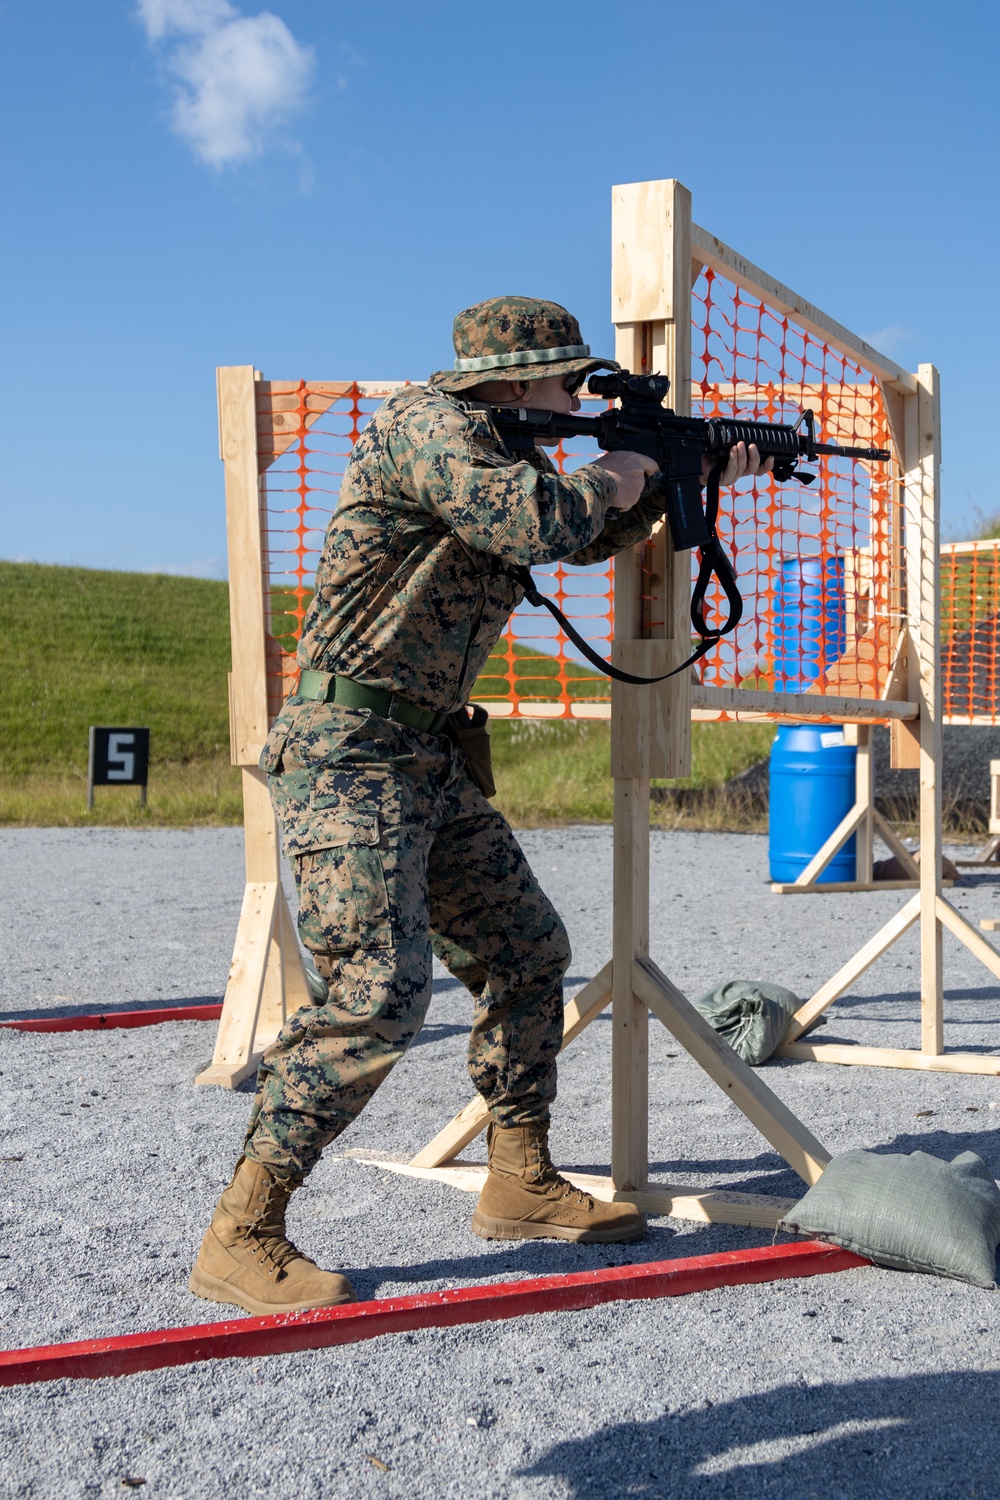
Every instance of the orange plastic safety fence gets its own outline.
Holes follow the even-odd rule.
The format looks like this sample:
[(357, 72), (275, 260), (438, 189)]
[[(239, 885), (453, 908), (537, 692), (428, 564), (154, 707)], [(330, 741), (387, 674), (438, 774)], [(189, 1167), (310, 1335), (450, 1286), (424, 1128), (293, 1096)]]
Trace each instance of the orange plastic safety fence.
[[(813, 484), (747, 478), (723, 494), (719, 533), (736, 566), (744, 602), (743, 622), (701, 664), (701, 680), (706, 684), (864, 699), (878, 698), (891, 668), (903, 621), (901, 563), (893, 479), (899, 475), (895, 464), (870, 464), (828, 457), (802, 468), (817, 475)], [(693, 290), (692, 413), (796, 424), (805, 409), (815, 412), (820, 441), (891, 448), (889, 425), (876, 378), (829, 345), (708, 267), (704, 268)], [(725, 601), (717, 588), (712, 603), (720, 610)]]
[(968, 543), (944, 544), (941, 549), (941, 675), (944, 722), (993, 725), (1000, 722), (1000, 540), (991, 539)]
[[(262, 382), (258, 399), (258, 426), (267, 435), (261, 440), (266, 528), (265, 571), (271, 606), (271, 634), (275, 642), (269, 661), (269, 702), (274, 715), (293, 684), (297, 669), (294, 654), (310, 602), (325, 530), (336, 505), (344, 469), (354, 443), (382, 399), (401, 383), (345, 383), (332, 398), (329, 382)], [(516, 612), (477, 682), (474, 699), (487, 705), (494, 716), (536, 717), (608, 717), (610, 694), (608, 681), (584, 667), (549, 613), (523, 604)], [(563, 562), (532, 569), (538, 587), (555, 600), (580, 633), (603, 655), (609, 655), (613, 623), (610, 567), (584, 568)], [(593, 456), (580, 447), (562, 445), (551, 454), (560, 472), (568, 472)], [(272, 447), (279, 451), (270, 463)]]
[[(699, 666), (703, 684), (847, 698), (878, 698), (892, 667), (902, 624), (903, 591), (895, 494), (897, 467), (824, 457), (814, 468), (816, 483), (745, 480), (725, 492), (719, 532), (736, 565), (744, 606), (743, 622)], [(693, 291), (692, 414), (795, 423), (806, 408), (814, 410), (821, 440), (856, 446), (892, 447), (881, 390), (871, 373), (711, 269), (704, 269)], [(270, 699), (275, 712), (295, 676), (294, 652), (311, 598), (323, 538), (352, 446), (380, 401), (401, 383), (261, 382), (258, 398), (261, 462), (265, 466), (266, 570), (271, 603)], [(610, 683), (586, 667), (549, 614), (521, 605), (477, 682), (474, 696), (498, 716), (561, 718), (608, 717)], [(611, 566), (583, 568), (564, 562), (532, 570), (537, 581), (602, 656), (610, 653), (613, 622)], [(582, 439), (553, 453), (560, 472), (568, 472), (593, 456)], [(721, 615), (724, 602), (718, 588), (709, 597), (710, 613)]]

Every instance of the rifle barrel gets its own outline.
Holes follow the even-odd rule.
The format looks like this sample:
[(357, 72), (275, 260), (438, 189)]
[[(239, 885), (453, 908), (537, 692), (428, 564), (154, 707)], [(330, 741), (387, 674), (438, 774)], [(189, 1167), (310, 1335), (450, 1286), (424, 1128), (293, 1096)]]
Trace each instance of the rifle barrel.
[[(672, 413), (665, 413), (661, 437), (668, 446), (672, 436), (690, 443), (701, 433), (705, 433), (707, 451), (722, 455), (739, 441), (756, 444), (764, 455), (792, 459), (822, 455), (881, 462), (890, 461), (891, 453), (884, 449), (811, 442), (807, 435), (788, 425), (747, 422), (733, 419), (675, 418)], [(589, 436), (606, 442), (611, 432), (618, 433), (619, 441), (615, 446), (628, 446), (627, 440), (629, 433), (654, 435), (657, 431), (655, 415), (615, 408), (594, 417), (547, 412), (533, 409), (493, 408), (492, 414), (502, 434), (524, 446), (538, 436)]]
[(891, 451), (882, 449), (855, 447), (824, 443), (815, 443), (811, 448), (803, 446), (803, 453), (847, 457), (875, 462), (885, 462), (891, 459)]

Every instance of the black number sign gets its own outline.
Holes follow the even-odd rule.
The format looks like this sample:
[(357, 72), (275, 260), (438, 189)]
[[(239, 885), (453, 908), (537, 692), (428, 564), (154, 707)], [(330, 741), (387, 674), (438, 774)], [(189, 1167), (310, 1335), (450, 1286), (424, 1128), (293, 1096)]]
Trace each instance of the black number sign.
[(144, 806), (148, 776), (150, 730), (143, 727), (117, 728), (113, 727), (91, 726), (89, 744), (88, 809), (93, 807), (93, 789), (95, 785), (137, 785), (142, 788), (141, 801)]

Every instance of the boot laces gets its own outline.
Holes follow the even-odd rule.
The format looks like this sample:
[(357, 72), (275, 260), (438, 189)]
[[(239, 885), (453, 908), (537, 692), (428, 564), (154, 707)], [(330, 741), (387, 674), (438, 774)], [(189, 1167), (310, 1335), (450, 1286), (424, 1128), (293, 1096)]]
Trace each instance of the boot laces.
[(547, 1195), (553, 1198), (566, 1199), (588, 1211), (594, 1209), (594, 1200), (590, 1195), (577, 1188), (559, 1173), (551, 1159), (547, 1141), (543, 1136), (532, 1141), (532, 1150), (531, 1177), (533, 1183), (545, 1188)]
[(291, 1260), (306, 1259), (287, 1238), (285, 1231), (285, 1212), (288, 1200), (294, 1185), (286, 1185), (268, 1177), (263, 1199), (257, 1199), (263, 1205), (254, 1211), (254, 1218), (244, 1226), (244, 1240), (261, 1254), (259, 1264), (268, 1265), (273, 1272), (280, 1272)]

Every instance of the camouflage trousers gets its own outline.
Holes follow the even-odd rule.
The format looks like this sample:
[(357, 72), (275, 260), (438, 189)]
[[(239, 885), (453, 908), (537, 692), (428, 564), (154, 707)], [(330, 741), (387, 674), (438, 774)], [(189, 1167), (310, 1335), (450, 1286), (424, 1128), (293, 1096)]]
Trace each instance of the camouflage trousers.
[(327, 1002), (292, 1014), (263, 1058), (244, 1153), (281, 1176), (304, 1177), (325, 1147), (356, 1117), (420, 1030), (429, 1006), (433, 952), (475, 997), (467, 1066), (473, 1082), (499, 1124), (546, 1123), (556, 1088), (556, 1059), (562, 1032), (562, 980), (571, 956), (563, 923), (540, 888), (507, 823), (463, 773), (463, 758), (445, 738), (416, 731), (361, 710), (302, 703), (289, 707), (275, 726), (262, 759), (299, 889), (299, 933), (330, 989)]

